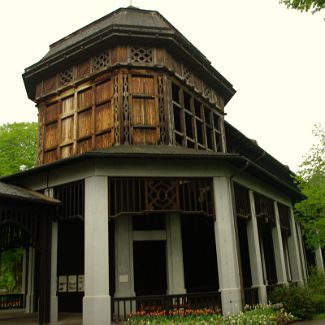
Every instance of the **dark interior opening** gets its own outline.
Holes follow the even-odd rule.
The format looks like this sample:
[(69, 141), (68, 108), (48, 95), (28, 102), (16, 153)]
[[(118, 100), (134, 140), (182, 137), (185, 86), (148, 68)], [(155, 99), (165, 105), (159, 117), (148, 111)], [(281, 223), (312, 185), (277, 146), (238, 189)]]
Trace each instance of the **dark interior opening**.
[(242, 218), (237, 218), (238, 235), (240, 250), (240, 254), (241, 264), (242, 274), (243, 284), (244, 288), (250, 288), (252, 284), (251, 268), (250, 267), (249, 253), (248, 240), (246, 226), (246, 219)]
[(187, 112), (185, 112), (185, 118), (186, 130), (186, 134), (188, 137), (193, 139), (194, 138), (193, 133), (192, 116), (193, 115)]
[[(84, 222), (79, 219), (74, 219), (70, 220), (59, 221), (58, 226), (58, 276), (84, 275)], [(82, 299), (84, 295), (84, 292), (78, 292), (78, 284), (76, 292), (58, 292), (58, 308), (59, 312), (82, 312)]]
[(268, 283), (269, 285), (276, 284), (277, 282), (276, 268), (275, 261), (274, 249), (272, 233), (272, 225), (268, 223), (263, 223), (259, 225), (261, 238), (262, 238), (262, 243), (264, 251), (264, 256), (265, 262), (266, 272)]
[(165, 295), (167, 290), (166, 256), (166, 245), (165, 241), (135, 241), (133, 244), (134, 270), (134, 287), (137, 296), (146, 295)]
[(115, 221), (110, 219), (109, 224), (109, 288), (110, 296), (114, 298), (115, 290), (115, 263)]
[(160, 213), (150, 213), (147, 215), (136, 215), (132, 218), (133, 220), (133, 230), (137, 231), (148, 230), (164, 230), (165, 228), (165, 215)]
[(182, 132), (181, 117), (181, 112), (180, 108), (174, 105), (173, 109), (174, 117), (174, 127), (176, 131), (181, 132)]
[(185, 286), (188, 292), (194, 292), (217, 291), (219, 287), (216, 250), (214, 232), (214, 220), (200, 215), (182, 215), (182, 236), (183, 248), (184, 266)]
[(180, 89), (176, 84), (172, 83), (172, 99), (173, 101), (178, 103), (180, 102), (179, 99), (179, 93)]

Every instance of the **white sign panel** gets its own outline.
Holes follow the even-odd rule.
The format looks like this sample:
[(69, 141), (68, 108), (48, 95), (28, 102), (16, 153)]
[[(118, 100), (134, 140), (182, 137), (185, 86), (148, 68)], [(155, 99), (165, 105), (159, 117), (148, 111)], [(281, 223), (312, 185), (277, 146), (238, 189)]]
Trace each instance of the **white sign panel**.
[(78, 292), (83, 292), (84, 290), (84, 275), (78, 275)]
[(58, 281), (58, 292), (67, 292), (67, 276), (59, 276)]
[(77, 292), (77, 275), (69, 275), (68, 278), (68, 291), (71, 292)]

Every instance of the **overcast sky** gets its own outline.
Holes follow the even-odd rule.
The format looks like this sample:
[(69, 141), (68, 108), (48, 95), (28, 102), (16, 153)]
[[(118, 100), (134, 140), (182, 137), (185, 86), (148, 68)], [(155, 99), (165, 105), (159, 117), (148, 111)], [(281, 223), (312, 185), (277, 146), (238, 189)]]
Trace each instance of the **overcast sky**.
[[(325, 11), (314, 15), (287, 9), (276, 0), (202, 0), (198, 1), (172, 0), (132, 0), (133, 5), (140, 8), (157, 10), (201, 51), (218, 71), (233, 84), (237, 92), (225, 108), (227, 120), (247, 136), (258, 141), (259, 145), (284, 164), (288, 164), (294, 172), (314, 140), (311, 132), (315, 123), (325, 123)], [(1, 97), (0, 124), (17, 121), (37, 121), (37, 108), (27, 97), (21, 76), (25, 68), (40, 60), (46, 53), (50, 44), (74, 31), (120, 7), (127, 7), (131, 1), (99, 0), (88, 1), (74, 0), (13, 0), (1, 2), (0, 19), (1, 53), (0, 58), (0, 85)]]

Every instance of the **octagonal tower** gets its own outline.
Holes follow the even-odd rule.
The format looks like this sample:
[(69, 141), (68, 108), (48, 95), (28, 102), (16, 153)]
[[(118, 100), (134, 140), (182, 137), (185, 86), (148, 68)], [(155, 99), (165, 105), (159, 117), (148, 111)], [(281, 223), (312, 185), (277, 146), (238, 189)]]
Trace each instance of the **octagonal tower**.
[(231, 84), (213, 68), (204, 55), (197, 49), (163, 17), (157, 12), (128, 7), (119, 9), (73, 33), (51, 45), (48, 53), (37, 63), (26, 69), (23, 77), (29, 98), (36, 102), (39, 112), (38, 163), (40, 165), (94, 150), (105, 149), (115, 145), (178, 145), (190, 148), (226, 152), (224, 129), (224, 106), (231, 98), (235, 92)]

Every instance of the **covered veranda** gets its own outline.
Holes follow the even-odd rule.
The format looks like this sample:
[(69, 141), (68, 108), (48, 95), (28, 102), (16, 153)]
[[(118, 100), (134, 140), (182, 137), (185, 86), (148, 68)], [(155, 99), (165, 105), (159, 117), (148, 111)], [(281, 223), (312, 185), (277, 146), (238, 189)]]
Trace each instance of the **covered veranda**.
[(49, 323), (50, 313), (50, 284), (51, 256), (51, 229), (52, 221), (56, 214), (56, 209), (60, 201), (49, 197), (43, 194), (12, 185), (0, 182), (0, 253), (10, 249), (19, 248), (24, 249), (23, 269), (22, 280), (22, 292), (13, 294), (0, 295), (0, 318), (1, 324), (5, 324), (5, 320), (11, 324), (17, 324), (18, 319), (24, 322), (36, 322), (40, 324)]

